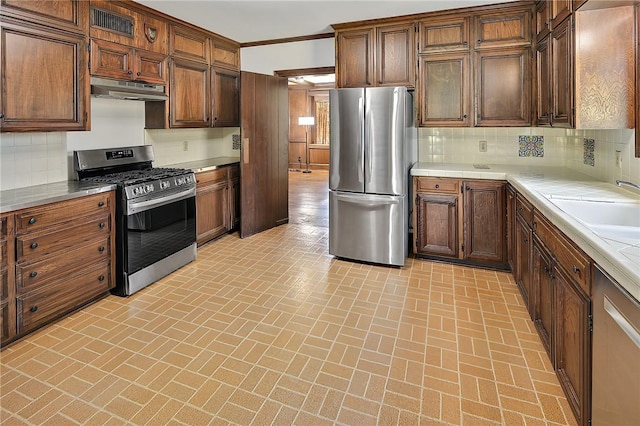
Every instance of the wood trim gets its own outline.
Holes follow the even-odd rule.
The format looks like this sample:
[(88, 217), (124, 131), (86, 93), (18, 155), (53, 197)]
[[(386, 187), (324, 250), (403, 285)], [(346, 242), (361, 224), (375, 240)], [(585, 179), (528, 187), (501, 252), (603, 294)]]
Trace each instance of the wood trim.
[(274, 75), (281, 77), (292, 77), (308, 75), (318, 75), (331, 74), (335, 73), (335, 67), (317, 67), (315, 68), (303, 68), (299, 69), (279, 70), (274, 71)]
[(268, 45), (285, 43), (305, 41), (332, 38), (334, 37), (334, 33), (324, 33), (320, 34), (315, 34), (302, 36), (290, 37), (285, 38), (256, 41), (250, 42), (240, 43), (240, 47), (242, 48)]

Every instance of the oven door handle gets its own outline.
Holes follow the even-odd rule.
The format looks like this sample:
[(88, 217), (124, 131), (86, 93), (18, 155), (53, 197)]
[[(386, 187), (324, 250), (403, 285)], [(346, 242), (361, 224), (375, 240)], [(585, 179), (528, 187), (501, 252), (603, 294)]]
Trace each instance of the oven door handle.
[(127, 215), (130, 215), (138, 213), (168, 204), (174, 202), (189, 198), (195, 196), (196, 192), (195, 186), (187, 191), (183, 191), (178, 193), (163, 197), (151, 200), (145, 201), (140, 202), (128, 203), (127, 210)]

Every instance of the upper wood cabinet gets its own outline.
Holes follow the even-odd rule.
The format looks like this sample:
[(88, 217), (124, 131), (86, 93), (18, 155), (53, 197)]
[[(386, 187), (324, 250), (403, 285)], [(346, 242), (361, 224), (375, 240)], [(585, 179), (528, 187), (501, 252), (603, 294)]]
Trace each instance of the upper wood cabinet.
[(523, 9), (518, 8), (511, 10), (497, 12), (483, 13), (476, 16), (474, 24), (475, 32), (475, 48), (479, 49), (512, 46), (530, 45), (531, 41), (531, 35), (532, 13), (530, 8)]
[(238, 43), (231, 42), (230, 40), (226, 40), (219, 37), (212, 37), (210, 46), (211, 64), (216, 67), (221, 68), (225, 68), (233, 70), (240, 70), (240, 48)]
[(446, 51), (450, 51), (456, 49), (469, 50), (470, 20), (469, 16), (454, 16), (450, 17), (437, 19), (429, 19), (419, 22), (419, 53)]
[(507, 49), (482, 50), (475, 53), (475, 68), (476, 112), (476, 126), (530, 126), (531, 120), (531, 47), (520, 47)]
[(551, 29), (551, 7), (549, 1), (540, 1), (536, 4), (535, 15), (535, 21), (537, 40), (541, 39), (548, 35)]
[(637, 4), (635, 8), (636, 30), (637, 30), (636, 39), (636, 47), (635, 51), (636, 59), (636, 100), (635, 143), (635, 157), (640, 158), (640, 4)]
[(173, 58), (170, 63), (170, 126), (174, 128), (187, 127), (210, 127), (210, 85), (209, 66), (202, 63)]
[(415, 25), (413, 21), (390, 24), (386, 24), (348, 29), (339, 28), (336, 32), (336, 42), (337, 58), (336, 75), (337, 87), (396, 86), (402, 85), (410, 87), (415, 86), (415, 72), (416, 62)]
[(471, 105), (470, 68), (470, 56), (469, 52), (460, 52), (419, 55), (419, 122), (421, 126), (466, 126), (470, 125)]
[(548, 32), (546, 37), (536, 43), (536, 83), (535, 104), (536, 124), (539, 126), (547, 126), (551, 125), (552, 106), (551, 96), (552, 86), (551, 76), (552, 72), (551, 55), (551, 38)]
[(99, 39), (153, 52), (168, 54), (168, 25), (166, 20), (145, 11), (140, 10), (131, 3), (106, 1), (107, 0), (91, 0), (90, 19), (90, 36), (95, 39)]
[(239, 72), (221, 68), (212, 67), (211, 71), (212, 85), (212, 93), (211, 97), (212, 103), (212, 127), (239, 127)]
[(554, 27), (567, 18), (573, 11), (573, 0), (551, 0), (550, 5), (550, 17), (552, 21), (552, 27)]
[(87, 45), (84, 36), (60, 32), (33, 24), (19, 22), (2, 16), (0, 24), (1, 40), (0, 52), (3, 75), (0, 81), (0, 122), (2, 131), (55, 131), (84, 130), (88, 129), (89, 83), (87, 61)]
[(551, 98), (551, 125), (561, 127), (573, 127), (574, 121), (574, 111), (573, 107), (574, 99), (574, 80), (573, 59), (574, 55), (573, 42), (573, 18), (570, 16), (559, 24), (554, 26), (550, 36), (551, 46)]
[(167, 56), (154, 52), (149, 52), (110, 42), (99, 40), (91, 40), (91, 51), (90, 72), (93, 75), (122, 80), (130, 80), (143, 81), (149, 83), (166, 84), (167, 80)]
[(336, 48), (337, 52), (336, 73), (337, 86), (342, 88), (353, 87), (366, 87), (374, 85), (374, 28), (364, 28), (366, 29), (346, 30), (336, 32)]
[(89, 2), (82, 0), (51, 0), (47, 1), (37, 0), (1, 0), (2, 14), (12, 16), (24, 20), (71, 32), (87, 34), (89, 21)]
[(170, 54), (173, 57), (178, 57), (198, 62), (209, 63), (208, 35), (204, 32), (198, 31), (178, 25), (170, 24), (170, 38), (169, 42)]
[(407, 86), (411, 87), (415, 85), (415, 59), (416, 55), (415, 42), (415, 27), (413, 23), (403, 23), (376, 27), (376, 56), (375, 60), (376, 74), (376, 86)]

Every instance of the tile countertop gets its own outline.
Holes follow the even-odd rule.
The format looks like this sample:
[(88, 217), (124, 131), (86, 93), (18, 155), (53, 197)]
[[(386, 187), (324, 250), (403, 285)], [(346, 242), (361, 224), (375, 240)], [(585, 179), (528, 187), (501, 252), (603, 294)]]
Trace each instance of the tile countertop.
[(240, 163), (240, 157), (215, 157), (207, 159), (168, 165), (162, 166), (163, 167), (179, 168), (190, 169), (194, 171), (195, 173), (213, 170), (222, 167)]
[(536, 167), (501, 165), (484, 165), (441, 163), (421, 163), (415, 164), (411, 171), (411, 176), (424, 176), (506, 180), (519, 192), (523, 194), (536, 208), (588, 255), (605, 271), (610, 275), (637, 300), (640, 301), (640, 244), (632, 245), (598, 236), (587, 227), (567, 214), (549, 201), (554, 198), (599, 201), (636, 202), (640, 201), (640, 195), (633, 192), (568, 169), (557, 167)]
[(8, 190), (0, 191), (0, 213), (4, 213), (60, 201), (64, 201), (84, 196), (91, 195), (116, 189), (116, 185), (100, 183), (83, 183), (76, 181), (61, 181), (59, 182), (51, 183)]

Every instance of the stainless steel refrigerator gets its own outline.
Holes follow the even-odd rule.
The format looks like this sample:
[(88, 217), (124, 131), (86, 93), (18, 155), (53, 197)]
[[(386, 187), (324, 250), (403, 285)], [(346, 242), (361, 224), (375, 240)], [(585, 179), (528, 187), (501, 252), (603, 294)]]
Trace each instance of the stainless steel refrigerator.
[(410, 188), (409, 170), (417, 159), (417, 130), (415, 126), (413, 110), (413, 95), (404, 87), (381, 87), (373, 88), (335, 89), (330, 91), (330, 155), (329, 180), (329, 253), (337, 257), (381, 264), (403, 266), (408, 255), (409, 246), (410, 202)]

